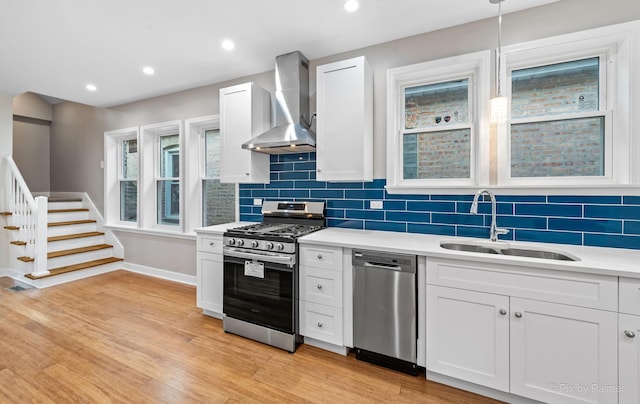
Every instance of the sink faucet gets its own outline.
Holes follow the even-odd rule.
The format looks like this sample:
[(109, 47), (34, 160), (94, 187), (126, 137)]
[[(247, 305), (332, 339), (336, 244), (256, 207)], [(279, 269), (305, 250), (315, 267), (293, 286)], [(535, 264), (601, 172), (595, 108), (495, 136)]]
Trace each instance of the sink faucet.
[(472, 214), (478, 214), (478, 201), (480, 196), (484, 194), (488, 195), (490, 197), (492, 205), (492, 218), (490, 230), (490, 241), (494, 242), (498, 240), (498, 235), (502, 234), (506, 234), (510, 231), (508, 229), (498, 228), (496, 225), (496, 199), (494, 194), (490, 191), (486, 189), (480, 189), (475, 193), (471, 207), (470, 212)]

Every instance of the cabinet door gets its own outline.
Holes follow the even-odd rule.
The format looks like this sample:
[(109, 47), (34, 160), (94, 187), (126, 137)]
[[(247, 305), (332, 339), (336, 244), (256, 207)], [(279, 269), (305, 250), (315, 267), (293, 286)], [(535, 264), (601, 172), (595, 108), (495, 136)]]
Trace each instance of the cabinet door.
[(619, 401), (620, 404), (635, 404), (640, 403), (640, 316), (620, 314), (619, 319), (619, 384), (620, 388)]
[(373, 150), (372, 146), (373, 128), (372, 74), (364, 56), (317, 67), (317, 179), (325, 181), (371, 181), (373, 174)]
[(254, 182), (269, 183), (269, 155), (250, 151), (242, 148), (242, 144), (261, 133), (269, 129), (268, 113), (264, 109), (269, 107), (266, 90), (249, 83), (220, 89), (220, 121), (221, 143), (221, 171), (220, 176), (221, 182), (230, 183), (250, 183)]
[(617, 382), (617, 313), (599, 310), (517, 298), (511, 298), (510, 330), (511, 334), (511, 392), (515, 394), (549, 403), (617, 403), (618, 397), (616, 390)]
[(426, 369), (431, 371), (504, 391), (509, 391), (509, 298), (505, 296), (444, 287), (427, 285), (427, 304), (426, 327), (428, 331), (426, 359)]
[(197, 253), (197, 306), (209, 312), (215, 317), (222, 318), (223, 306), (223, 256), (219, 254), (200, 252)]

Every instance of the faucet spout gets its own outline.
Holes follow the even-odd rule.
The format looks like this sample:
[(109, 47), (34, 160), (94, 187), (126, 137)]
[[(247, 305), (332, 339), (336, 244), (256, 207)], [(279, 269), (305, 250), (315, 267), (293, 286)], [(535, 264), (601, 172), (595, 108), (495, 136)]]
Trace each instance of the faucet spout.
[(484, 195), (488, 195), (490, 197), (492, 209), (491, 214), (492, 217), (490, 229), (490, 241), (494, 242), (498, 240), (498, 235), (502, 234), (506, 234), (510, 231), (508, 229), (498, 228), (496, 224), (496, 213), (497, 209), (495, 196), (490, 190), (486, 189), (479, 189), (475, 194), (472, 203), (470, 211), (471, 214), (478, 214), (478, 203), (480, 196)]

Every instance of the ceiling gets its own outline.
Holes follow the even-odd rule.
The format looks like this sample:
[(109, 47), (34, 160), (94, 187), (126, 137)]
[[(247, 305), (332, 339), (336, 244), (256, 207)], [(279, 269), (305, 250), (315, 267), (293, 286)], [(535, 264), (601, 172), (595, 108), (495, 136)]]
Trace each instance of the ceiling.
[[(344, 0), (107, 0), (0, 0), (0, 93), (16, 95), (29, 91), (57, 98), (102, 107), (107, 107), (224, 81), (273, 69), (275, 56), (298, 49), (311, 60), (396, 39), (496, 16), (498, 7), (487, 0), (360, 0), (360, 9), (349, 14), (343, 9)], [(553, 2), (558, 0), (508, 0), (503, 3), (503, 14)], [(221, 43), (226, 38), (236, 43), (233, 51), (222, 50)], [(152, 77), (141, 73), (144, 66), (152, 66), (156, 72)], [(97, 86), (97, 91), (87, 91), (85, 87), (89, 82)]]

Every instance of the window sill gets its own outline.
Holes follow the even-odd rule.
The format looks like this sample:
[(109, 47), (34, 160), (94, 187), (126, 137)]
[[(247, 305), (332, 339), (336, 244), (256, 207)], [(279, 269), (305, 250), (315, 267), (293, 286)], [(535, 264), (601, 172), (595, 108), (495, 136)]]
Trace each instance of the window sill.
[(143, 229), (134, 227), (118, 225), (105, 225), (104, 227), (113, 231), (119, 231), (123, 232), (162, 237), (175, 238), (175, 239), (196, 240), (196, 233), (185, 233), (169, 231), (165, 230), (153, 229)]
[(389, 185), (385, 187), (386, 191), (390, 194), (427, 194), (425, 195), (438, 194), (461, 195), (475, 193), (478, 189), (485, 188), (491, 189), (494, 194), (499, 195), (611, 195), (615, 196), (622, 195), (636, 195), (640, 194), (640, 184), (628, 185), (596, 185), (587, 187), (583, 186), (560, 185), (536, 186), (506, 186), (486, 185), (468, 186), (433, 187), (415, 186), (397, 186)]

